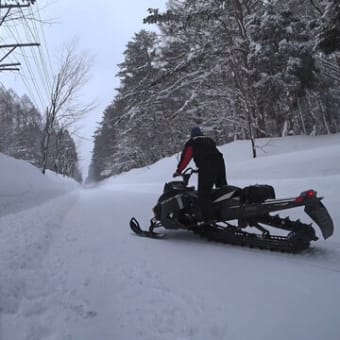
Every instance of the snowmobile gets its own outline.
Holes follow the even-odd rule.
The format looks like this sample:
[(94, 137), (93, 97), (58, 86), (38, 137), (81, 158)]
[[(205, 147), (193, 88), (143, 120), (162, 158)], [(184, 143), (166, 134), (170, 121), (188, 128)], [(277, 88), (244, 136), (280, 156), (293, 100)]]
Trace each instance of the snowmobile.
[[(190, 176), (198, 170), (188, 168), (183, 172), (181, 181), (176, 180), (166, 183), (162, 193), (153, 209), (154, 215), (151, 219), (148, 230), (143, 230), (135, 217), (130, 218), (130, 227), (137, 235), (152, 238), (162, 238), (166, 234), (153, 231), (161, 227), (174, 230), (179, 229), (189, 230), (212, 241), (283, 252), (296, 253), (306, 249), (310, 246), (310, 242), (318, 240), (315, 230), (311, 224), (302, 223), (299, 219), (294, 221), (287, 217), (283, 218), (278, 215), (271, 215), (275, 212), (304, 206), (304, 211), (319, 227), (324, 240), (328, 238), (333, 234), (333, 222), (326, 208), (321, 201), (323, 197), (318, 197), (315, 190), (307, 190), (292, 198), (277, 199), (274, 188), (269, 185), (251, 185), (244, 188), (229, 185), (211, 190), (211, 199), (213, 203), (214, 217), (214, 223), (205, 224), (201, 222), (201, 215), (198, 202), (198, 194), (194, 186), (188, 186)], [(269, 229), (280, 230), (273, 234)]]

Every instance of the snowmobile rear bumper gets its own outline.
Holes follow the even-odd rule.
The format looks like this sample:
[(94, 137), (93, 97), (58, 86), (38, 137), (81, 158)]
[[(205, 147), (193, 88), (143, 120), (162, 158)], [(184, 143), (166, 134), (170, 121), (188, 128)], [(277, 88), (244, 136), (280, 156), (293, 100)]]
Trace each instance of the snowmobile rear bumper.
[(314, 201), (314, 202), (305, 206), (304, 210), (309, 216), (319, 227), (321, 231), (323, 238), (326, 239), (330, 237), (333, 234), (334, 228), (333, 222), (326, 208), (321, 202), (319, 199), (318, 201)]

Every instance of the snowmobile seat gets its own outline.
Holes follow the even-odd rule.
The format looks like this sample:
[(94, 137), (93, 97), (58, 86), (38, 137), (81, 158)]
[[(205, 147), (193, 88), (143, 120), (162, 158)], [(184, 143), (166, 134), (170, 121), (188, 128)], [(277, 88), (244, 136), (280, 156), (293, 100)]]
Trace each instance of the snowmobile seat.
[(214, 202), (231, 198), (231, 197), (238, 196), (241, 189), (238, 187), (230, 185), (226, 185), (219, 188), (213, 189), (211, 192), (211, 200)]
[(261, 203), (268, 199), (275, 199), (276, 197), (274, 188), (270, 185), (257, 184), (255, 185), (251, 185), (246, 187), (241, 190), (240, 198), (242, 203)]

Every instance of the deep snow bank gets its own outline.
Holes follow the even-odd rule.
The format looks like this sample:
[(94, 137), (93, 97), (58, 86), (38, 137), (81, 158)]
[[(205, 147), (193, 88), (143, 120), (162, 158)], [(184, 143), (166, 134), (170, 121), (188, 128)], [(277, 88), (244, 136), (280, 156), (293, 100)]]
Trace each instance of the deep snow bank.
[(54, 173), (49, 171), (44, 176), (40, 171), (40, 170), (25, 161), (15, 159), (0, 153), (0, 167), (1, 171), (0, 180), (0, 217), (8, 214), (17, 212), (40, 204), (50, 199), (79, 187), (79, 185), (76, 181), (59, 176)]

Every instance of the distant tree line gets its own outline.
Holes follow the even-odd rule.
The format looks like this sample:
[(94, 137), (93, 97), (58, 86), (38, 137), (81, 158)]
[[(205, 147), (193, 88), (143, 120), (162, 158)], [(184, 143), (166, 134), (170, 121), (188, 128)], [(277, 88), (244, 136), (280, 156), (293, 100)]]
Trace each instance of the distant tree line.
[[(26, 160), (38, 168), (42, 168), (43, 152), (44, 131), (46, 124), (44, 120), (38, 111), (26, 95), (20, 97), (12, 90), (7, 90), (0, 87), (0, 152), (18, 159)], [(75, 144), (68, 130), (55, 123), (54, 125), (49, 127), (50, 140), (47, 164), (47, 168), (59, 174), (71, 177), (80, 182), (83, 181), (78, 166), (78, 158)]]
[(220, 144), (237, 139), (251, 139), (253, 156), (256, 157), (255, 139), (261, 137), (279, 136), (303, 134), (314, 135), (334, 133), (340, 131), (340, 5), (338, 0), (292, 0), (282, 1), (236, 0), (172, 0), (167, 3), (167, 10), (149, 9), (149, 15), (144, 19), (145, 23), (156, 24), (159, 32), (140, 31), (128, 42), (124, 55), (124, 60), (119, 66), (120, 85), (112, 102), (104, 111), (103, 119), (95, 134), (95, 141), (89, 179), (98, 180), (134, 168), (150, 164), (181, 149), (191, 126), (198, 124)]

